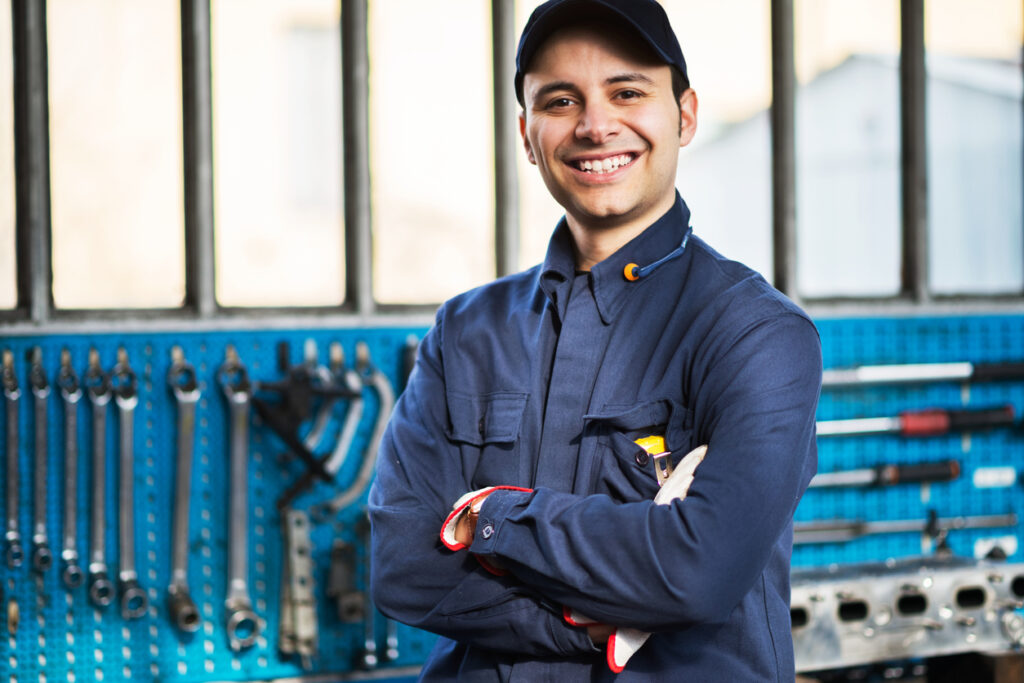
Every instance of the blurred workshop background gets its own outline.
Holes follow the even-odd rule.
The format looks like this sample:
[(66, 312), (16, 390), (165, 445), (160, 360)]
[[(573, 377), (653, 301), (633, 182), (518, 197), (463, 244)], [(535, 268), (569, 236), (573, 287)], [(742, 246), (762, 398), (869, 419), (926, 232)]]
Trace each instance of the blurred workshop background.
[[(13, 0), (0, 17), (0, 350), (3, 354), (5, 549), (0, 571), (0, 681), (408, 680), (428, 653), (434, 636), (388, 621), (366, 599), (365, 503), (379, 432), (438, 304), (456, 293), (540, 262), (560, 211), (521, 151), (512, 81), (516, 40), (536, 0)], [(820, 478), (799, 507), (792, 618), (799, 671), (811, 680), (1024, 681), (1024, 560), (1021, 553), (1024, 383), (1024, 2), (1002, 0), (662, 0), (680, 38), (701, 109), (698, 138), (681, 152), (677, 186), (693, 211), (694, 230), (718, 250), (755, 268), (812, 314), (821, 331), (826, 372), (819, 417)], [(225, 608), (241, 572), (249, 611)], [(105, 559), (113, 587), (96, 586), (95, 561)], [(191, 611), (166, 600), (184, 587)], [(192, 486), (191, 505), (176, 507), (177, 493)], [(125, 589), (135, 575), (140, 597)]]

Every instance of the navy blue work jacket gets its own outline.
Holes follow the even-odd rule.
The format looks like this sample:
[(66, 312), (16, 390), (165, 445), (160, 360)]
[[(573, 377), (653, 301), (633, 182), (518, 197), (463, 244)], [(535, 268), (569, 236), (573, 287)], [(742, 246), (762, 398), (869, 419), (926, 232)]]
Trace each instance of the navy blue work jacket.
[[(372, 530), (372, 594), (379, 608), (391, 618), (442, 635), (422, 671), (422, 680), (452, 681), (792, 681), (795, 676), (788, 604), (793, 511), (816, 469), (815, 414), (821, 379), (821, 343), (810, 319), (755, 272), (723, 257), (694, 235), (681, 253), (631, 282), (622, 275), (626, 264), (651, 265), (678, 248), (687, 233), (689, 211), (679, 196), (672, 210), (588, 273), (575, 273), (571, 237), (563, 219), (552, 237), (544, 264), (461, 295), (441, 306), (383, 440), (370, 499)], [(710, 447), (685, 500), (656, 506), (656, 466), (634, 440), (660, 434), (676, 460), (702, 443)], [(614, 675), (584, 629), (565, 622), (565, 606), (602, 622), (654, 632), (621, 673)], [(514, 486), (529, 490), (497, 490), (485, 500), (470, 551), (451, 552), (440, 541), (441, 525), (461, 495), (486, 486)], [(496, 576), (473, 556), (501, 564), (509, 573)]]

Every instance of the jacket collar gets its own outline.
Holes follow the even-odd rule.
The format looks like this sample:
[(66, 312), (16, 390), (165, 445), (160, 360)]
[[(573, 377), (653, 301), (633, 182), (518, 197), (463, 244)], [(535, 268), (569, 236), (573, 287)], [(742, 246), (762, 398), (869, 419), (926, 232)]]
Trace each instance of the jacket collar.
[[(603, 322), (610, 325), (630, 294), (644, 280), (628, 281), (623, 273), (627, 264), (633, 263), (643, 267), (661, 259), (679, 247), (687, 233), (690, 217), (689, 209), (677, 191), (675, 204), (660, 218), (613, 254), (592, 268), (590, 280), (598, 310)], [(559, 222), (549, 243), (547, 254), (541, 269), (540, 285), (557, 312), (559, 320), (563, 320), (575, 270), (573, 241), (564, 216)]]

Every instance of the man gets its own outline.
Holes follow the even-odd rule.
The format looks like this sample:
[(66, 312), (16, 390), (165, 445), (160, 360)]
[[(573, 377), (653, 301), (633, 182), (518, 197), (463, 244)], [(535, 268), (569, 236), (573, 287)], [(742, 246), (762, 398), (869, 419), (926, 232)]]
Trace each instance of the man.
[[(697, 97), (689, 87), (683, 55), (662, 8), (651, 0), (551, 0), (534, 11), (519, 42), (516, 80), (525, 152), (565, 211), (542, 265), (456, 297), (441, 307), (384, 438), (371, 497), (373, 597), (382, 611), (395, 619), (442, 635), (422, 671), (423, 680), (498, 681), (585, 681), (617, 678), (622, 681), (793, 681), (794, 667), (789, 618), (789, 579), (793, 512), (816, 467), (814, 418), (821, 373), (820, 343), (811, 320), (757, 274), (720, 256), (690, 230), (688, 209), (674, 188), (678, 154), (696, 132)], [(685, 499), (656, 505), (661, 462), (639, 444), (663, 443), (674, 463), (701, 444), (709, 445)], [(652, 634), (627, 661), (612, 655), (616, 634), (628, 629)]]

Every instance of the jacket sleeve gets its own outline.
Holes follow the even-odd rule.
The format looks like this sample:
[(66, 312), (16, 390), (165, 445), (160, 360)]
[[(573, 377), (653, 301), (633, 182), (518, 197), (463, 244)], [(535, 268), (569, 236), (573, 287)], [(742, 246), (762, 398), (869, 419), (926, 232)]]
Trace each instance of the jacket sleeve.
[(646, 501), (619, 503), (604, 495), (577, 496), (541, 488), (533, 492), (495, 491), (483, 503), (471, 551), (497, 560), (523, 582), (548, 597), (599, 621), (651, 631), (725, 621), (779, 552), (785, 555), (787, 570), (792, 544), (792, 519), (797, 504), (816, 468), (815, 415), (821, 380), (821, 342), (809, 319), (787, 313), (738, 328), (726, 338), (711, 334), (696, 352), (690, 382), (698, 442), (710, 446), (685, 499), (665, 506)]
[(598, 652), (584, 630), (567, 625), (561, 618), (561, 606), (546, 600), (513, 577), (491, 574), (467, 552), (453, 552), (442, 545), (439, 531), (454, 502), (469, 490), (457, 448), (446, 439), (447, 413), (442, 365), (440, 322), (424, 338), (414, 370), (392, 416), (381, 445), (375, 480), (368, 499), (371, 524), (371, 593), (381, 612), (402, 622), (465, 643), (497, 651), (539, 656), (567, 656)]

